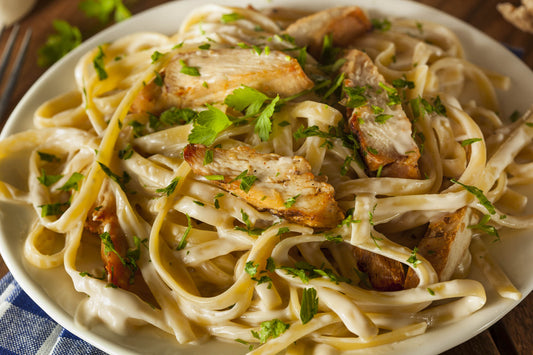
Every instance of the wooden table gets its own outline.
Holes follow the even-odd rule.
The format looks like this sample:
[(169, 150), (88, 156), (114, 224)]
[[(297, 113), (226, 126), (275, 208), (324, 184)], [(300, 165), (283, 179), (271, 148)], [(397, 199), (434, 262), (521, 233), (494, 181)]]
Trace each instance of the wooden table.
[[(103, 28), (97, 20), (89, 19), (76, 7), (79, 1), (67, 0), (40, 0), (34, 10), (25, 19), (21, 21), (22, 29), (30, 27), (33, 29), (33, 36), (29, 49), (27, 59), (22, 69), (22, 74), (16, 86), (7, 114), (12, 110), (28, 89), (46, 71), (36, 65), (37, 52), (52, 31), (51, 21), (55, 19), (67, 19), (70, 23), (79, 27), (84, 37), (87, 38)], [(488, 330), (467, 342), (450, 350), (445, 354), (533, 354), (533, 295), (529, 295), (522, 303)], [(499, 41), (523, 52), (522, 58), (529, 67), (533, 69), (533, 35), (521, 32), (502, 19), (496, 9), (496, 4), (500, 2), (495, 0), (418, 0), (418, 2), (432, 6), (461, 19), (467, 22)], [(165, 2), (164, 0), (157, 0), (129, 1), (124, 1), (133, 13), (138, 13), (149, 8)], [(0, 276), (4, 275), (8, 270), (0, 258)], [(0, 43), (0, 49), (5, 45), (5, 35)], [(516, 0), (509, 2), (517, 4), (521, 1)], [(2, 120), (0, 116), (0, 130), (2, 127)]]

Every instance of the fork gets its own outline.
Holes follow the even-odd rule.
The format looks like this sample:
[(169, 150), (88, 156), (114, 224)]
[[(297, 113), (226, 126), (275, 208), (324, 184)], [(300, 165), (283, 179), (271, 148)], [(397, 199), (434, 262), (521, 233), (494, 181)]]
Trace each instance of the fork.
[[(0, 123), (2, 123), (4, 113), (7, 108), (10, 99), (13, 93), (15, 84), (20, 72), (27, 50), (32, 33), (30, 28), (25, 33), (15, 58), (12, 65), (12, 69), (9, 73), (9, 78), (2, 93), (0, 93)], [(9, 63), (9, 60), (13, 51), (14, 47), (20, 28), (20, 27), (17, 23), (12, 29), (1, 57), (0, 60), (0, 83), (1, 83)], [(4, 28), (0, 29), (0, 39), (3, 33)]]

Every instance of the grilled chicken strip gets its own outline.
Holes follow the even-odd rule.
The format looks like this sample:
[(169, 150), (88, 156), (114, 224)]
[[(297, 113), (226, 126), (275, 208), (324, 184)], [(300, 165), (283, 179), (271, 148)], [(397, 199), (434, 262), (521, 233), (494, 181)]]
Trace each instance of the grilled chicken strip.
[[(420, 156), (419, 149), (412, 137), (412, 131), (411, 124), (400, 104), (390, 105), (391, 101), (390, 95), (394, 95), (396, 90), (388, 85), (368, 55), (356, 49), (346, 50), (343, 57), (346, 61), (340, 70), (345, 76), (344, 86), (355, 90), (360, 100), (358, 105), (351, 105), (349, 96), (345, 99), (347, 106), (357, 106), (347, 108), (350, 129), (357, 138), (367, 167), (370, 172), (375, 172), (382, 168), (381, 176), (403, 178), (420, 178), (418, 160)], [(359, 269), (368, 274), (370, 282), (375, 289), (382, 291), (393, 291), (403, 289), (405, 278), (404, 264), (389, 258), (356, 247), (354, 252)]]
[[(285, 157), (275, 154), (262, 154), (244, 146), (228, 149), (215, 148), (210, 149), (203, 145), (189, 144), (184, 151), (184, 158), (189, 164), (195, 174), (203, 176), (219, 175), (221, 180), (209, 180), (214, 184), (238, 196), (260, 210), (267, 210), (292, 222), (316, 228), (333, 228), (343, 219), (343, 213), (334, 198), (334, 190), (331, 185), (315, 177), (311, 172), (311, 165), (303, 157)], [(242, 185), (244, 179), (236, 177), (245, 175), (256, 177), (249, 189)], [(209, 149), (213, 152), (213, 159), (211, 163), (204, 165), (204, 158)]]
[[(181, 53), (171, 60), (161, 74), (164, 82), (160, 87), (155, 80), (146, 85), (136, 98), (131, 108), (131, 112), (143, 112), (158, 113), (171, 107), (188, 108), (200, 107), (206, 103), (221, 102), (234, 90), (244, 85), (254, 88), (272, 97), (279, 95), (283, 97), (290, 96), (313, 87), (313, 83), (304, 72), (297, 60), (279, 51), (272, 50), (268, 53), (257, 54), (253, 49), (226, 48), (207, 50), (198, 50), (193, 52)], [(187, 73), (187, 68), (195, 68)]]
[[(418, 253), (428, 260), (433, 266), (439, 277), (439, 281), (446, 281), (450, 279), (457, 267), (463, 259), (470, 245), (472, 232), (467, 226), (469, 222), (469, 214), (467, 208), (463, 207), (436, 220), (431, 222), (425, 235), (421, 240), (418, 246)], [(419, 279), (413, 270), (409, 269), (406, 276), (405, 284), (405, 288), (417, 287)]]
[(405, 274), (402, 263), (384, 256), (370, 252), (366, 250), (355, 247), (354, 250), (354, 254), (357, 261), (357, 268), (368, 275), (368, 280), (374, 289), (380, 291), (393, 291), (402, 290), (404, 286)]
[[(345, 74), (344, 86), (355, 89), (367, 102), (355, 108), (348, 107), (347, 111), (350, 128), (357, 138), (360, 144), (363, 157), (368, 168), (372, 173), (382, 168), (381, 176), (408, 178), (420, 178), (418, 163), (420, 153), (417, 145), (412, 136), (412, 126), (400, 104), (394, 104), (397, 93), (396, 89), (388, 85), (368, 55), (356, 49), (346, 51), (343, 57), (346, 61), (340, 70)], [(346, 104), (350, 105), (348, 97)]]
[(344, 47), (351, 43), (357, 37), (369, 31), (372, 27), (371, 23), (365, 13), (358, 6), (348, 6), (327, 9), (299, 19), (288, 27), (285, 32), (294, 38), (296, 43), (300, 46), (308, 46), (308, 50), (316, 59), (320, 58), (324, 37), (331, 34), (334, 46)]
[(126, 238), (119, 224), (116, 214), (115, 200), (112, 193), (103, 192), (99, 195), (97, 203), (98, 207), (92, 210), (86, 221), (85, 228), (91, 232), (96, 233), (101, 236), (102, 240), (101, 245), (101, 257), (104, 263), (107, 274), (107, 281), (112, 284), (124, 289), (129, 289), (134, 276), (131, 269), (127, 267), (123, 261), (126, 255), (128, 248)]

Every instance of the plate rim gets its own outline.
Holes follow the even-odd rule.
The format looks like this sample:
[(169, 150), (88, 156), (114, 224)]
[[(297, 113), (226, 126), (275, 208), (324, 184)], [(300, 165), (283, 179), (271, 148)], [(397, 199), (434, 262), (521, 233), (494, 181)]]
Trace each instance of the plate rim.
[[(142, 22), (168, 10), (183, 8), (188, 12), (196, 7), (214, 2), (214, 0), (181, 0), (164, 3), (137, 14), (94, 35), (86, 40), (78, 47), (52, 66), (40, 77), (34, 83), (19, 102), (8, 119), (0, 135), (0, 139), (4, 139), (8, 136), (21, 130), (17, 120), (28, 111), (28, 106), (35, 107), (36, 102), (31, 102), (45, 83), (56, 77), (62, 72), (66, 72), (66, 67), (71, 66), (89, 49), (104, 41), (108, 41), (120, 37), (122, 33), (137, 32), (133, 28)], [(117, 345), (109, 339), (93, 332), (74, 322), (73, 317), (60, 307), (57, 302), (50, 298), (36, 281), (32, 280), (27, 270), (20, 267), (23, 262), (16, 258), (23, 258), (22, 253), (18, 256), (10, 252), (6, 246), (7, 238), (0, 227), (0, 253), (13, 276), (22, 288), (49, 316), (66, 329), (87, 342), (107, 352), (118, 354), (131, 352), (131, 350)], [(513, 66), (518, 66), (519, 71), (528, 70), (532, 79), (533, 73), (529, 67), (501, 44), (481, 31), (467, 23), (430, 6), (409, 0), (335, 0), (331, 4), (345, 4), (360, 5), (363, 9), (369, 5), (373, 8), (381, 6), (386, 14), (388, 4), (405, 4), (423, 11), (431, 15), (438, 14), (439, 22), (453, 28), (459, 27), (463, 30), (468, 29), (475, 37), (479, 37), (489, 44), (491, 51), (500, 52), (508, 61), (512, 57)], [(464, 332), (455, 338), (459, 341), (431, 349), (431, 353), (444, 351), (472, 338), (490, 327), (526, 298), (533, 288), (533, 277), (522, 290), (522, 298), (518, 301), (499, 300), (506, 303), (497, 316), (470, 332)], [(249, 0), (248, 3), (264, 8), (279, 5), (288, 5), (280, 0)], [(300, 6), (311, 3), (313, 7), (320, 8), (328, 7), (319, 0), (291, 0), (289, 6)], [(244, 5), (238, 0), (226, 0), (215, 2), (219, 4)], [(174, 30), (179, 30), (179, 22)], [(459, 326), (460, 321), (453, 324)], [(462, 44), (463, 39), (458, 34)]]

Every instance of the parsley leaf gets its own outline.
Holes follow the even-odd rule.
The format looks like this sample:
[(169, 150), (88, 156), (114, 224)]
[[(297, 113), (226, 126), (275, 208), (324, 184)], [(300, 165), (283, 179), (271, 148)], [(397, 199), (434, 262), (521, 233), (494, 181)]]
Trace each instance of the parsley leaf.
[(118, 155), (119, 158), (123, 160), (126, 160), (131, 158), (134, 152), (134, 151), (130, 143), (128, 143), (123, 149), (119, 150)]
[(414, 267), (416, 268), (418, 264), (422, 263), (422, 261), (418, 260), (417, 257), (418, 248), (416, 247), (415, 247), (412, 252), (412, 253), (408, 259), (407, 258), (407, 262), (411, 263), (413, 266)]
[(290, 324), (285, 323), (278, 319), (274, 319), (269, 321), (265, 321), (261, 323), (259, 332), (251, 331), (253, 336), (258, 339), (261, 343), (265, 343), (268, 339), (273, 338), (277, 338), (287, 330), (290, 326)]
[(236, 177), (232, 180), (230, 182), (241, 180), (240, 187), (240, 189), (247, 193), (248, 193), (251, 188), (253, 184), (257, 179), (258, 178), (254, 175), (248, 175), (248, 169), (247, 169), (242, 172)]
[(119, 184), (119, 185), (125, 192), (125, 186), (129, 181), (131, 178), (127, 172), (125, 170), (122, 177), (112, 172), (110, 168), (100, 162), (98, 162), (101, 168), (107, 176), (111, 178), (114, 181)]
[(168, 197), (169, 196), (174, 192), (177, 185), (180, 179), (180, 177), (175, 177), (167, 187), (163, 188), (156, 189), (156, 192), (164, 194)]
[(64, 203), (58, 203), (48, 204), (37, 206), (41, 208), (41, 216), (43, 217), (60, 215), (63, 214), (70, 205), (69, 201)]
[(257, 90), (247, 86), (241, 86), (233, 91), (232, 93), (225, 98), (224, 103), (238, 111), (242, 112), (246, 110), (246, 116), (252, 116), (259, 113), (265, 101), (269, 99), (269, 97), (261, 92)]
[(284, 207), (289, 208), (293, 206), (296, 202), (296, 199), (301, 195), (299, 194), (297, 195), (296, 195), (287, 199), (284, 203)]
[(209, 146), (213, 143), (220, 132), (221, 132), (232, 124), (227, 115), (220, 110), (208, 104), (207, 105), (208, 109), (199, 113), (193, 124), (193, 128), (188, 137), (188, 141), (191, 143), (202, 144)]
[(188, 66), (185, 62), (184, 60), (180, 59), (179, 62), (180, 63), (182, 67), (180, 71), (182, 73), (191, 76), (200, 76), (199, 68), (197, 67)]
[(223, 14), (221, 17), (221, 22), (225, 24), (236, 21), (243, 18), (244, 17), (240, 14), (236, 13), (230, 13), (226, 14)]
[(131, 13), (123, 3), (122, 0), (84, 0), (80, 2), (79, 7), (88, 17), (94, 17), (99, 19), (103, 23), (108, 23), (112, 14), (114, 13), (114, 21), (119, 22), (128, 18), (131, 17)]
[(462, 147), (465, 147), (469, 145), (482, 140), (481, 138), (470, 138), (472, 139), (467, 139), (462, 141), (461, 144)]
[(62, 175), (47, 175), (45, 170), (41, 168), (41, 176), (37, 177), (38, 181), (43, 185), (47, 187), (48, 187), (52, 185), (58, 181), (64, 176)]
[(258, 117), (255, 124), (255, 131), (258, 135), (262, 141), (267, 141), (270, 135), (272, 123), (270, 119), (274, 113), (275, 107), (280, 98), (278, 94), (271, 102), (261, 113)]
[(300, 313), (300, 318), (303, 324), (308, 323), (314, 316), (314, 315), (318, 313), (318, 304), (319, 300), (317, 296), (317, 291), (313, 288), (304, 288), (302, 294), (301, 306)]
[(105, 54), (101, 45), (98, 48), (99, 50), (97, 54), (93, 59), (93, 64), (94, 68), (98, 75), (99, 79), (100, 80), (104, 80), (108, 78), (108, 75), (105, 69), (104, 60)]
[(37, 62), (40, 67), (48, 67), (57, 61), (77, 46), (81, 44), (82, 38), (80, 30), (76, 26), (71, 26), (68, 22), (61, 20), (53, 20), (53, 27), (56, 32), (48, 37), (45, 44), (38, 50), (38, 55)]
[(461, 186), (470, 193), (474, 195), (478, 200), (487, 210), (491, 215), (496, 213), (496, 211), (493, 205), (484, 194), (483, 191), (478, 188), (474, 186), (464, 184), (454, 179), (451, 179), (450, 181)]
[(40, 159), (43, 161), (52, 162), (60, 162), (61, 160), (60, 158), (52, 154), (47, 153), (43, 152), (37, 151), (38, 154)]
[(371, 23), (374, 29), (379, 31), (384, 32), (389, 31), (391, 28), (391, 22), (387, 19), (371, 19)]
[(366, 88), (365, 86), (353, 87), (351, 87), (343, 86), (343, 92), (347, 95), (348, 99), (346, 103), (345, 104), (346, 107), (351, 108), (357, 108), (366, 104), (367, 103), (367, 99), (364, 95)]
[(78, 182), (79, 183), (84, 177), (84, 175), (80, 173), (76, 172), (74, 172), (70, 177), (65, 184), (58, 189), (59, 190), (67, 191), (73, 189), (78, 192), (79, 186)]
[(242, 219), (246, 226), (245, 228), (237, 226), (234, 227), (235, 230), (246, 232), (251, 236), (255, 236), (259, 235), (263, 233), (264, 229), (258, 228), (254, 228), (252, 225), (248, 215), (243, 209), (241, 209), (241, 213)]
[(187, 243), (187, 237), (190, 232), (192, 228), (192, 225), (190, 216), (187, 214), (185, 214), (185, 215), (187, 219), (187, 227), (176, 249), (177, 250), (181, 250), (185, 248)]
[(499, 234), (497, 230), (494, 226), (487, 224), (488, 223), (490, 219), (490, 215), (484, 215), (478, 224), (468, 226), (469, 229), (476, 229), (481, 231), (489, 235), (495, 236), (496, 237), (495, 241), (501, 240)]

